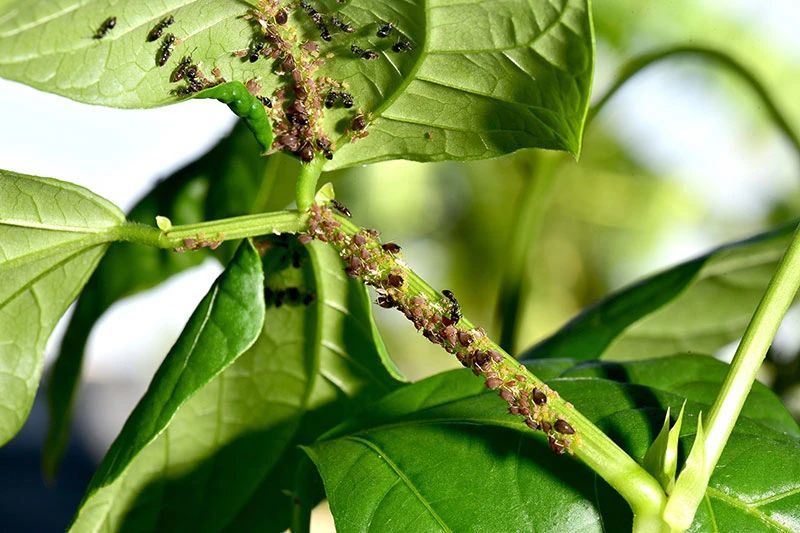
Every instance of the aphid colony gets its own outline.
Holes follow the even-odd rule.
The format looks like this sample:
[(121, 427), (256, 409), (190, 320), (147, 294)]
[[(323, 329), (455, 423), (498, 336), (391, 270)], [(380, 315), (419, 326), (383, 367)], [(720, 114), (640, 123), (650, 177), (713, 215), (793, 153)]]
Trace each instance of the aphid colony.
[[(261, 86), (257, 79), (249, 80), (245, 85), (250, 93), (258, 99), (269, 112), (274, 125), (275, 138), (271, 151), (285, 150), (297, 156), (304, 162), (311, 162), (319, 152), (327, 159), (333, 159), (333, 143), (321, 127), (325, 109), (332, 109), (340, 105), (347, 110), (355, 106), (354, 98), (347, 90), (347, 85), (325, 77), (315, 78), (314, 73), (324, 62), (320, 55), (319, 45), (314, 40), (298, 44), (295, 32), (287, 26), (293, 5), (283, 6), (281, 0), (259, 0), (257, 7), (244, 16), (253, 23), (257, 36), (246, 49), (235, 51), (234, 55), (252, 64), (262, 58), (274, 61), (277, 66), (277, 74), (286, 80), (286, 85), (270, 96), (261, 94)], [(215, 79), (209, 79), (192, 59), (192, 55), (184, 55), (169, 76), (172, 83), (184, 81), (185, 85), (172, 92), (183, 96), (193, 94), (224, 82), (219, 69), (211, 70)], [(340, 15), (326, 15), (321, 13), (307, 0), (301, 0), (296, 6), (314, 25), (323, 41), (332, 42), (335, 33), (354, 34), (358, 29)], [(161, 68), (168, 63), (181, 40), (172, 33), (164, 32), (177, 21), (171, 14), (164, 17), (148, 31), (145, 41), (158, 44), (155, 54), (155, 64)], [(352, 142), (367, 136), (370, 115), (359, 111), (351, 120), (347, 131)], [(381, 58), (378, 51), (351, 43), (350, 52), (364, 61), (373, 61)], [(394, 23), (380, 20), (374, 35), (379, 39), (387, 39), (399, 33)], [(101, 39), (116, 26), (117, 17), (108, 17), (96, 31), (94, 38)], [(414, 49), (410, 41), (400, 34), (390, 49), (398, 54)]]
[(571, 453), (570, 447), (579, 437), (573, 427), (556, 413), (550, 402), (558, 398), (558, 394), (543, 383), (533, 381), (520, 364), (510, 358), (503, 357), (490, 341), (482, 328), (473, 328), (463, 325), (460, 305), (452, 291), (444, 290), (441, 297), (433, 299), (415, 288), (409, 271), (397, 257), (401, 248), (395, 243), (380, 243), (377, 230), (363, 229), (355, 231), (345, 228), (334, 214), (333, 209), (349, 218), (349, 211), (341, 203), (334, 201), (327, 205), (311, 205), (308, 232), (297, 239), (304, 244), (316, 239), (329, 243), (335, 247), (344, 261), (347, 275), (361, 280), (375, 288), (378, 294), (377, 304), (385, 308), (395, 308), (402, 312), (429, 341), (440, 345), (476, 375), (484, 378), (487, 388), (495, 390), (508, 405), (509, 414), (520, 417), (529, 428), (542, 431), (547, 435), (549, 447), (556, 454)]
[(204, 248), (208, 248), (211, 250), (215, 250), (225, 241), (225, 235), (222, 233), (218, 234), (216, 238), (208, 238), (202, 232), (192, 238), (187, 238), (183, 239), (183, 245), (174, 249), (175, 251), (180, 253), (197, 250)]

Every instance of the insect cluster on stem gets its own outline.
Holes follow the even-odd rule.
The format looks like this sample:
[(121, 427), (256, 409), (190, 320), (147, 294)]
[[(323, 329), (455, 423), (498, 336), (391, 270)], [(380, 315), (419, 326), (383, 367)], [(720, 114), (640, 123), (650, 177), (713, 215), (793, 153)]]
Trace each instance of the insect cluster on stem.
[(309, 210), (308, 232), (299, 237), (301, 244), (316, 239), (328, 243), (335, 247), (343, 261), (347, 275), (374, 287), (377, 293), (377, 304), (384, 308), (396, 308), (408, 318), (426, 339), (443, 347), (476, 375), (483, 377), (486, 387), (497, 392), (506, 403), (510, 414), (520, 417), (529, 428), (546, 434), (550, 448), (555, 454), (571, 453), (571, 448), (580, 436), (572, 425), (558, 414), (551, 404), (559, 395), (546, 385), (530, 376), (521, 365), (510, 357), (504, 357), (482, 329), (465, 325), (460, 304), (451, 290), (443, 290), (440, 297), (434, 298), (414, 284), (412, 274), (399, 258), (400, 248), (396, 243), (380, 243), (378, 231), (367, 229), (346, 229), (342, 221), (335, 216), (333, 210), (342, 213), (342, 203), (334, 201), (327, 205), (313, 204)]

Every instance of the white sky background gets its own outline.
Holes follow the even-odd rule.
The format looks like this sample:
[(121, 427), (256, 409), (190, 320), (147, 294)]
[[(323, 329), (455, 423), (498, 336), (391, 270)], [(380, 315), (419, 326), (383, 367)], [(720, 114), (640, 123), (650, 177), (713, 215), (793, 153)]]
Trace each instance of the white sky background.
[[(0, 79), (0, 168), (36, 175), (61, 178), (83, 185), (127, 210), (156, 181), (205, 152), (233, 125), (233, 117), (224, 105), (210, 101), (198, 101), (152, 110), (116, 110), (80, 104)], [(714, 212), (758, 215), (769, 200), (794, 189), (798, 171), (793, 154), (777, 135), (753, 149), (746, 128), (723, 95), (681, 71), (662, 66), (632, 82), (604, 112), (603, 120), (615, 126), (621, 139), (655, 170), (676, 179), (708, 202)], [(108, 410), (124, 418), (145, 387), (154, 370), (220, 268), (211, 262), (154, 290), (116, 305), (102, 320), (89, 341), (86, 378), (90, 381), (132, 382), (123, 404)], [(764, 0), (706, 0), (711, 5), (724, 5), (732, 14), (752, 23), (770, 40), (800, 53), (799, 19), (785, 15), (797, 12), (799, 0), (770, 0), (770, 10), (764, 9)], [(698, 228), (676, 228), (654, 255), (641, 263), (620, 267), (615, 285), (706, 249), (715, 239)], [(95, 433), (105, 426), (100, 442), (112, 438), (124, 419), (92, 423)], [(611, 72), (599, 56), (597, 93)]]

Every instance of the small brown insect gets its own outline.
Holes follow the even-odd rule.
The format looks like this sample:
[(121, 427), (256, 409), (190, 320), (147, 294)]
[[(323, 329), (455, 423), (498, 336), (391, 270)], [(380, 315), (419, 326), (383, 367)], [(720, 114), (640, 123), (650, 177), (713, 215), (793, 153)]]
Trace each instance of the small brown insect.
[(113, 16), (106, 19), (96, 31), (93, 37), (95, 39), (101, 39), (105, 37), (107, 33), (115, 27), (117, 22), (117, 17)]
[(541, 421), (540, 425), (543, 431), (547, 432), (551, 431), (552, 427), (551, 423), (547, 421)]
[(545, 393), (538, 388), (534, 388), (532, 392), (532, 396), (533, 402), (537, 405), (543, 405), (547, 403), (547, 397)]
[(380, 56), (379, 55), (376, 51), (372, 50), (367, 50), (362, 53), (360, 57), (364, 60), (369, 61), (377, 60)]
[[(187, 69), (189, 68), (192, 63), (192, 56), (184, 56), (170, 77), (170, 81), (174, 83), (180, 81), (185, 77)], [(196, 68), (195, 71), (196, 74)]]
[(351, 129), (354, 131), (360, 131), (364, 130), (367, 126), (366, 116), (360, 114), (353, 118), (351, 125)]
[(398, 288), (402, 287), (404, 283), (404, 280), (402, 276), (397, 274), (388, 274), (387, 281), (389, 285), (393, 287)]
[(306, 163), (310, 163), (314, 158), (314, 151), (313, 146), (307, 142), (303, 144), (298, 153), (302, 161)]
[(401, 247), (397, 244), (393, 242), (387, 242), (389, 243), (385, 243), (381, 246), (383, 250), (387, 252), (392, 254), (396, 254), (400, 252), (401, 251)]
[(502, 385), (502, 380), (498, 378), (494, 377), (492, 378), (488, 378), (485, 383), (488, 388), (494, 390), (498, 388)]
[(551, 450), (558, 455), (563, 455), (565, 452), (565, 445), (557, 440), (551, 436), (548, 436), (548, 443)]
[(554, 425), (555, 430), (560, 433), (568, 435), (571, 435), (575, 433), (575, 431), (569, 423), (562, 419), (557, 419)]
[(274, 19), (275, 17), (275, 22), (279, 25), (285, 25), (288, 21), (288, 12), (283, 9), (279, 9), (276, 13)]

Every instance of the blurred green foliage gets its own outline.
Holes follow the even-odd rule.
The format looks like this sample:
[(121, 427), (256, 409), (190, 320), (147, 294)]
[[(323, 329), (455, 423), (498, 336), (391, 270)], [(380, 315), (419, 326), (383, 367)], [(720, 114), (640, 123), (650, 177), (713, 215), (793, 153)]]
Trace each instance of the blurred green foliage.
[[(620, 129), (601, 115), (588, 130), (580, 163), (564, 157), (559, 163), (550, 197), (543, 205), (542, 227), (537, 237), (527, 243), (527, 263), (521, 321), (516, 346), (519, 352), (555, 329), (581, 309), (615, 288), (648, 273), (653, 262), (664, 264), (665, 240), (700, 230), (716, 244), (748, 235), (797, 217), (798, 195), (780, 197), (754, 211), (765, 215), (735, 217), (717, 211), (620, 139)], [(434, 284), (454, 290), (469, 317), (498, 336), (497, 300), (519, 198), (528, 180), (543, 179), (536, 171), (539, 154), (525, 150), (508, 157), (482, 162), (419, 165), (407, 162), (391, 162), (334, 174), (338, 196), (350, 207), (359, 223), (381, 228), (384, 238), (402, 243), (406, 261)], [(734, 10), (726, 9), (724, 2), (599, 0), (594, 3), (599, 55), (595, 95), (603, 91), (621, 62), (641, 52), (676, 43), (707, 44), (729, 52), (750, 67), (771, 90), (793, 125), (800, 122), (800, 57)], [(740, 140), (742, 149), (769, 143), (776, 134), (744, 86), (731, 75), (697, 60), (674, 62), (734, 113), (730, 119), (743, 124), (749, 136)], [(379, 311), (377, 317), (390, 351), (410, 378), (419, 378), (456, 364), (423, 339), (399, 315)], [(797, 375), (779, 378), (782, 390), (790, 390), (799, 381)], [(724, 185), (724, 176), (695, 176)], [(800, 175), (800, 168), (781, 169), (791, 176)], [(624, 89), (615, 99), (624, 103)], [(781, 374), (770, 366), (766, 374)], [(798, 161), (787, 157), (788, 166)]]

